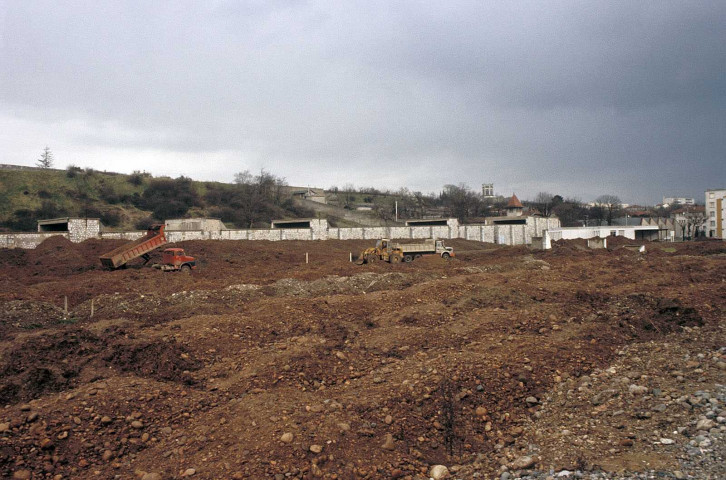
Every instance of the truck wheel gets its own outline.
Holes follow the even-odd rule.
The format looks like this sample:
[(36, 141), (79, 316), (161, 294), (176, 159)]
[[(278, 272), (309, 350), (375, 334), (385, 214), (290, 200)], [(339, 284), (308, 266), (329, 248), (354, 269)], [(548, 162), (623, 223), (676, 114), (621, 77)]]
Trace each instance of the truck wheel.
[(392, 255), (390, 258), (390, 262), (396, 264), (401, 262), (401, 256), (397, 255)]
[(191, 272), (191, 266), (186, 264), (181, 266), (181, 272), (186, 274), (190, 274)]
[(450, 258), (450, 254), (445, 252), (445, 253), (442, 254), (442, 258), (445, 260), (449, 260)]
[(413, 261), (413, 257), (410, 255), (405, 255), (403, 259), (405, 263), (409, 263)]
[(415, 254), (414, 259), (415, 260), (419, 259), (423, 256), (420, 254)]

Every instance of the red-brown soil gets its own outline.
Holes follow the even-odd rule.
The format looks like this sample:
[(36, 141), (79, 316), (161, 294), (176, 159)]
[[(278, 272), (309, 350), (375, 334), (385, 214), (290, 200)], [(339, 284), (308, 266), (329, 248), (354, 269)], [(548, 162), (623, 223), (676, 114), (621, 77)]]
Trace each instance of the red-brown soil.
[[(0, 478), (24, 470), (39, 478), (141, 478), (145, 472), (157, 472), (164, 478), (178, 478), (191, 467), (200, 478), (422, 478), (434, 463), (457, 467), (465, 479), (474, 471), (491, 478), (500, 467), (539, 443), (542, 466), (605, 465), (612, 469), (629, 468), (639, 453), (668, 466), (670, 459), (656, 455), (647, 441), (619, 445), (616, 440), (633, 430), (600, 425), (590, 441), (568, 446), (565, 455), (546, 449), (558, 430), (580, 421), (574, 411), (577, 400), (561, 393), (630, 358), (627, 352), (645, 348), (664, 359), (677, 350), (679, 358), (637, 365), (639, 375), (670, 375), (660, 364), (676, 370), (683, 355), (698, 351), (718, 360), (726, 292), (726, 250), (723, 243), (647, 244), (645, 255), (620, 248), (589, 250), (578, 242), (559, 242), (548, 252), (454, 240), (457, 257), (449, 262), (432, 256), (399, 266), (382, 263), (358, 266), (349, 262), (369, 241), (268, 242), (194, 241), (179, 244), (199, 261), (191, 275), (161, 272), (138, 263), (117, 271), (102, 270), (98, 256), (124, 242), (95, 241), (73, 244), (56, 236), (34, 250), (0, 250), (0, 406)], [(698, 379), (679, 388), (703, 388), (726, 379), (723, 369), (702, 367)], [(641, 427), (659, 418), (634, 419)], [(280, 441), (284, 432), (293, 434), (291, 441)]]

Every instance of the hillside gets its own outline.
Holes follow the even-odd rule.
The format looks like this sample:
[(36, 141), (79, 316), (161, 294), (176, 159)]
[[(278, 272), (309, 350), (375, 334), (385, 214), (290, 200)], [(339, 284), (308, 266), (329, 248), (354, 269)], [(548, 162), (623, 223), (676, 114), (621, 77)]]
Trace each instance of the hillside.
[(0, 231), (35, 231), (38, 219), (66, 216), (99, 217), (107, 228), (122, 230), (145, 228), (148, 223), (174, 217), (207, 216), (220, 218), (231, 227), (251, 227), (266, 226), (272, 218), (313, 216), (314, 212), (295, 203), (280, 179), (264, 172), (257, 176), (248, 176), (241, 184), (229, 184), (218, 182), (199, 182), (183, 177), (173, 179), (166, 177), (155, 178), (148, 174), (138, 172), (128, 175), (70, 167), (65, 170), (0, 168), (0, 209)]

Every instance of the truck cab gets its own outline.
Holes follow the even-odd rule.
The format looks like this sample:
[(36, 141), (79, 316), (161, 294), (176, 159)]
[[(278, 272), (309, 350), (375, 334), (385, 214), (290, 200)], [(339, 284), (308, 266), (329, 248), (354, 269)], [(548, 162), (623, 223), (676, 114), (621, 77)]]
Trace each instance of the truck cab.
[(454, 257), (455, 255), (452, 247), (447, 247), (442, 240), (436, 240), (435, 245), (435, 249), (437, 254), (441, 255), (442, 257), (447, 258)]
[(182, 248), (168, 248), (162, 251), (162, 262), (161, 269), (165, 271), (175, 271), (180, 270), (184, 272), (190, 272), (191, 270), (196, 268), (196, 262), (195, 257), (187, 256)]

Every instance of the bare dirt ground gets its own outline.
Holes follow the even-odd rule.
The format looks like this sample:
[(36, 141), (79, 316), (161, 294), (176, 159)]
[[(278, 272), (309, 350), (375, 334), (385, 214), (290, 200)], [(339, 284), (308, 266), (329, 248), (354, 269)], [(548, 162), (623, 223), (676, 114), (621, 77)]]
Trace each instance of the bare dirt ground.
[[(684, 468), (674, 449), (697, 435), (698, 392), (715, 391), (726, 379), (724, 307), (726, 303), (726, 247), (725, 243), (647, 244), (645, 255), (627, 250), (615, 239), (610, 250), (589, 251), (582, 242), (558, 242), (548, 253), (455, 240), (456, 259), (423, 258), (410, 264), (351, 265), (348, 256), (370, 245), (369, 241), (283, 242), (188, 241), (179, 245), (200, 260), (192, 275), (163, 272), (137, 264), (118, 271), (103, 271), (96, 257), (124, 242), (88, 241), (78, 245), (53, 237), (34, 250), (0, 250), (0, 477), (5, 478), (250, 478), (428, 478), (432, 465), (446, 465), (456, 478), (499, 478), (502, 472), (581, 470), (613, 472), (674, 471)], [(679, 473), (696, 478), (697, 471)]]

